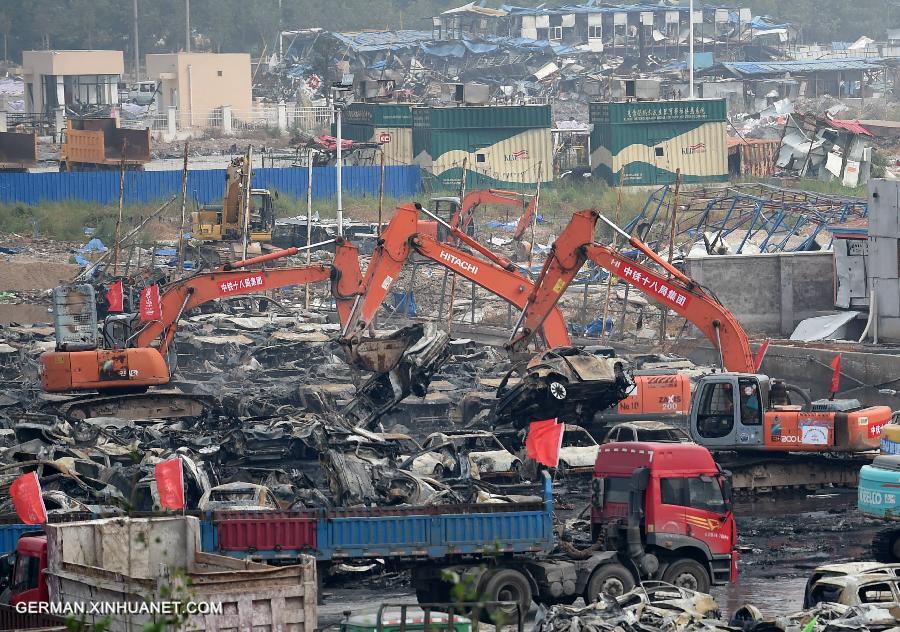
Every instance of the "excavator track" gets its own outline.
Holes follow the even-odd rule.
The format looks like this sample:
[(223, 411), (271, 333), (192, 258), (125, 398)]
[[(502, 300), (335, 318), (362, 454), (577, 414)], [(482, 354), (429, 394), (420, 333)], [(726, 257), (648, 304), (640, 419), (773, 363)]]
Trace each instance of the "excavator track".
[(900, 527), (894, 525), (883, 529), (876, 533), (872, 541), (871, 546), (872, 554), (876, 561), (884, 563), (895, 563), (900, 562)]
[(858, 483), (859, 471), (862, 466), (871, 463), (872, 457), (858, 455), (836, 458), (828, 455), (795, 453), (740, 455), (733, 452), (714, 452), (715, 459), (723, 468), (732, 472), (732, 483), (735, 491), (744, 494), (750, 494), (794, 490), (813, 490), (829, 486), (846, 487), (855, 487)]
[(216, 410), (218, 406), (217, 400), (212, 396), (188, 394), (170, 390), (155, 390), (142, 393), (133, 393), (113, 395), (91, 395), (48, 405), (57, 414), (71, 421), (75, 421), (95, 417), (115, 417), (132, 420), (141, 419), (164, 419), (186, 417), (199, 417)]

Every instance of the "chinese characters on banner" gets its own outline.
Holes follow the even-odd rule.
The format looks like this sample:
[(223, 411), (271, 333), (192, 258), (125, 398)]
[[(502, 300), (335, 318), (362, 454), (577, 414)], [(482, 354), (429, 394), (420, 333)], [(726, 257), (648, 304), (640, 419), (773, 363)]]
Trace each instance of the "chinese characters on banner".
[(141, 322), (147, 322), (160, 320), (162, 316), (161, 311), (161, 302), (159, 286), (155, 284), (141, 290), (140, 296), (140, 304), (139, 317)]
[(611, 264), (612, 272), (626, 281), (637, 287), (649, 297), (669, 305), (678, 311), (687, 307), (691, 301), (691, 297), (663, 278), (650, 273), (642, 269), (636, 268), (634, 263), (614, 257)]
[(219, 282), (218, 287), (219, 295), (226, 295), (240, 293), (250, 289), (261, 288), (265, 286), (265, 278), (261, 273), (257, 273), (242, 277)]
[(10, 485), (9, 492), (14, 504), (15, 511), (23, 523), (30, 525), (43, 524), (47, 522), (47, 515), (41, 491), (40, 483), (36, 472), (30, 472), (20, 476)]
[(646, 122), (669, 121), (698, 120), (703, 120), (707, 119), (707, 113), (704, 107), (700, 105), (672, 105), (674, 106), (656, 107), (631, 107), (624, 113), (623, 120), (626, 122)]

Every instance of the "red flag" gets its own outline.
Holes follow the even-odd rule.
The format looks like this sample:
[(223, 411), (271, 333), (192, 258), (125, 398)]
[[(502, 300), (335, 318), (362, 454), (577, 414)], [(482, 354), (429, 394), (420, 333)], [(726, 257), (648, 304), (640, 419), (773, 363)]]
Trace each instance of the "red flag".
[(557, 467), (563, 434), (564, 426), (554, 419), (549, 420), (531, 422), (526, 440), (526, 450), (527, 456), (548, 467)]
[(758, 372), (760, 370), (761, 364), (767, 352), (770, 343), (770, 339), (766, 339), (762, 345), (758, 349), (754, 359), (754, 371)]
[(124, 308), (123, 287), (123, 283), (121, 279), (112, 283), (108, 286), (106, 294), (109, 312), (123, 312)]
[(141, 290), (140, 296), (140, 305), (139, 316), (141, 322), (155, 321), (161, 319), (161, 304), (159, 286), (155, 284)]
[(30, 525), (43, 524), (47, 522), (47, 514), (41, 491), (39, 480), (36, 472), (31, 472), (20, 476), (11, 484), (9, 491), (17, 514), (23, 523)]
[(178, 457), (155, 464), (155, 475), (160, 503), (163, 508), (173, 510), (184, 509), (185, 503), (183, 473), (181, 461)]
[(841, 371), (841, 354), (838, 354), (831, 363), (831, 367), (833, 371), (831, 382), (831, 393), (837, 393), (839, 390)]

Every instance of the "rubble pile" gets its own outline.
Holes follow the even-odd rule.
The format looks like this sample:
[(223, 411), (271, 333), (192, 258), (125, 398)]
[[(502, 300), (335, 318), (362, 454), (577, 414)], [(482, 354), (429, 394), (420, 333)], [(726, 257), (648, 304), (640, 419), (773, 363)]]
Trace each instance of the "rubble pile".
[(728, 623), (723, 621), (716, 601), (709, 595), (658, 582), (646, 582), (623, 596), (613, 597), (603, 594), (598, 602), (583, 607), (559, 605), (540, 611), (535, 622), (535, 632), (785, 632), (837, 632), (843, 630), (869, 631), (890, 629), (895, 630), (896, 619), (889, 608), (875, 604), (864, 604), (854, 607), (834, 603), (824, 602), (809, 609), (778, 617), (764, 617), (758, 608), (749, 604), (739, 609)]

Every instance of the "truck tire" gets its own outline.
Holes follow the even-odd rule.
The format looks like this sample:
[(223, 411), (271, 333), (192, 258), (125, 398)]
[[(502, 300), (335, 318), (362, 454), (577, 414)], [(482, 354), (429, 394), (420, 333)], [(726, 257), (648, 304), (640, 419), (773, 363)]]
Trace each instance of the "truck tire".
[(584, 597), (585, 603), (589, 605), (596, 602), (600, 595), (604, 593), (613, 597), (621, 596), (634, 588), (635, 584), (633, 576), (623, 565), (616, 563), (610, 563), (602, 565), (595, 569), (585, 588)]
[(707, 569), (700, 563), (692, 559), (681, 559), (672, 563), (666, 570), (662, 577), (662, 581), (672, 584), (678, 587), (685, 588), (699, 592), (708, 593), (711, 584), (711, 580)]
[(896, 527), (891, 527), (880, 531), (874, 536), (871, 547), (873, 556), (876, 561), (884, 563), (893, 563), (900, 562), (900, 530)]
[[(525, 617), (530, 608), (532, 600), (532, 593), (529, 581), (521, 572), (511, 569), (498, 569), (487, 574), (481, 591), (482, 597), (485, 601), (513, 601), (518, 603), (521, 616)], [(517, 612), (515, 606), (488, 608), (486, 612), (481, 614), (481, 619), (488, 623), (501, 623), (501, 617), (503, 625), (512, 625), (516, 623)]]

